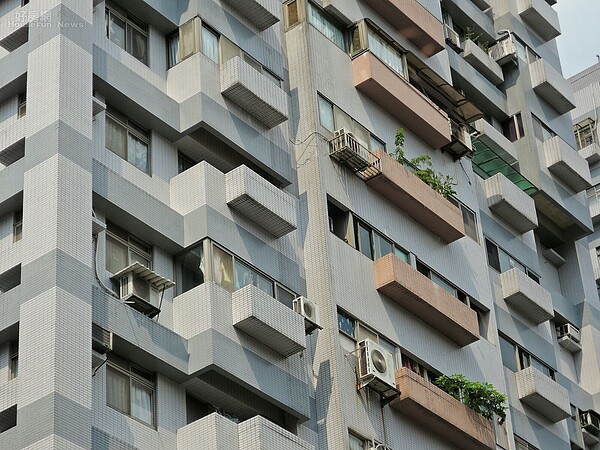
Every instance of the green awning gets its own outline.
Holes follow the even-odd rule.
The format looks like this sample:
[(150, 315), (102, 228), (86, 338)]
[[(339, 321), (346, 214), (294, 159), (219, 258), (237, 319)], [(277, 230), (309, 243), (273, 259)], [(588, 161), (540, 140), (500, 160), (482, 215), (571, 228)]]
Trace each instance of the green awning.
[(478, 139), (473, 139), (473, 145), (474, 153), (472, 159), (473, 168), (476, 174), (485, 179), (489, 178), (498, 173), (502, 173), (511, 181), (530, 196), (539, 190), (519, 172), (503, 159), (489, 147)]

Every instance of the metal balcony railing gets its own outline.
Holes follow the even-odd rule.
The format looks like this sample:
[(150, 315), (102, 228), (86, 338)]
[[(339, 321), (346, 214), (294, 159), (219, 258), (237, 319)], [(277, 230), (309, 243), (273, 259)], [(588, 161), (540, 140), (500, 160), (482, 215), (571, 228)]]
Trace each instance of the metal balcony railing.
[(334, 133), (334, 138), (329, 142), (330, 150), (330, 156), (338, 162), (347, 166), (360, 178), (364, 181), (368, 180), (380, 174), (380, 159), (358, 141), (354, 134), (344, 129), (340, 129)]

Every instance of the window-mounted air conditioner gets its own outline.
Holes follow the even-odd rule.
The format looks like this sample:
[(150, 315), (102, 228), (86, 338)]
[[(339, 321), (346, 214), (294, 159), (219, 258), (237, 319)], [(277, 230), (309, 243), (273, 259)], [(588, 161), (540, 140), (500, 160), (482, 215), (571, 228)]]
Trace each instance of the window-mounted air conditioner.
[(460, 38), (457, 32), (448, 25), (444, 25), (444, 31), (446, 43), (448, 43), (453, 49), (459, 53), (463, 51), (460, 44)]
[(135, 262), (112, 276), (111, 279), (117, 282), (119, 286), (119, 293), (122, 301), (150, 318), (154, 317), (160, 313), (160, 308), (161, 298), (165, 290), (175, 285), (172, 281), (161, 276), (144, 266), (139, 262)]
[(370, 339), (366, 339), (358, 343), (359, 349), (359, 379), (361, 387), (368, 386), (381, 394), (396, 389), (394, 357), (389, 351)]
[(600, 436), (600, 417), (593, 411), (588, 411), (580, 414), (580, 422), (583, 429), (592, 434), (596, 436)]
[(293, 302), (293, 307), (294, 311), (304, 317), (305, 323), (306, 333), (309, 334), (318, 328), (321, 328), (319, 324), (320, 321), (318, 305), (304, 297), (302, 296), (296, 298)]
[(113, 333), (105, 329), (94, 323), (92, 323), (92, 349), (100, 354), (105, 354), (111, 351), (113, 347)]
[(561, 325), (556, 328), (557, 334), (557, 339), (560, 346), (573, 353), (581, 351), (580, 336), (580, 330), (573, 325), (569, 323)]

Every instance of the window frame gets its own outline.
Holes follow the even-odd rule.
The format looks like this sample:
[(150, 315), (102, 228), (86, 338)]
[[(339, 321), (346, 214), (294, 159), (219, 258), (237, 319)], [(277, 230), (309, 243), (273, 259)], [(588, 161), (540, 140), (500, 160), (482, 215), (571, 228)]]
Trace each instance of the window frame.
[(18, 95), (18, 97), (17, 118), (19, 119), (25, 116), (26, 116), (27, 103), (26, 98), (26, 93), (22, 93)]
[[(140, 239), (132, 235), (125, 230), (107, 221), (106, 236), (105, 240), (112, 239), (127, 249), (127, 263), (123, 268), (119, 269), (115, 273), (132, 264), (131, 252), (132, 253), (146, 260), (150, 264), (146, 267), (152, 271), (153, 262), (152, 246)], [(108, 272), (112, 273), (108, 267), (108, 252), (105, 248), (105, 268)], [(108, 247), (106, 243), (104, 247)]]
[[(152, 175), (151, 166), (151, 132), (140, 125), (136, 122), (111, 108), (105, 112), (105, 147), (114, 154), (118, 156), (142, 172), (150, 176)], [(120, 127), (125, 131), (126, 139), (125, 146), (126, 158), (107, 146), (107, 141), (106, 137), (108, 130), (106, 123), (109, 120)], [(130, 152), (134, 151), (130, 147), (130, 136), (135, 139), (142, 142), (147, 147), (146, 156), (146, 171), (137, 165), (130, 161)]]
[[(311, 26), (342, 51), (347, 52), (348, 44), (345, 29), (339, 23), (320, 7), (310, 1), (307, 1), (307, 23)], [(333, 30), (332, 36), (329, 36), (324, 32), (325, 28), (319, 27), (320, 24), (314, 21), (314, 15), (318, 15), (322, 23), (327, 24), (329, 30)], [(341, 43), (334, 40), (333, 35), (338, 31), (338, 40), (341, 36)]]
[[(519, 269), (529, 277), (537, 283), (540, 284), (541, 277), (527, 266), (504, 250), (496, 243), (486, 236), (484, 236), (484, 241), (486, 245), (486, 258), (488, 262), (488, 266), (498, 273), (503, 273), (514, 268)], [(498, 257), (497, 267), (491, 263), (489, 250), (488, 245), (495, 246)], [(502, 270), (502, 262), (503, 260), (500, 256), (501, 254), (510, 260), (514, 261), (515, 265), (504, 270)], [(521, 267), (524, 269), (520, 269)]]
[(9, 352), (8, 375), (8, 379), (9, 381), (17, 378), (18, 374), (18, 364), (19, 348), (18, 344), (19, 344), (18, 340), (10, 342), (9, 347)]
[[(515, 368), (520, 371), (532, 366), (555, 382), (556, 371), (550, 366), (505, 335), (501, 332), (499, 332), (499, 339), (512, 346), (514, 359), (513, 362)], [(512, 367), (506, 366), (502, 357), (503, 366), (512, 371)], [(538, 365), (542, 367), (542, 369), (535, 366)], [(544, 370), (543, 369), (547, 370), (547, 374)], [(502, 346), (501, 342), (498, 343)]]
[[(590, 118), (576, 124), (574, 128), (574, 132), (576, 140), (577, 150), (581, 150), (586, 147), (593, 144), (598, 142), (597, 127), (596, 121)], [(580, 125), (585, 122), (587, 122), (584, 126)]]
[[(112, 409), (121, 413), (143, 424), (156, 429), (156, 375), (139, 366), (135, 365), (134, 363), (121, 361), (117, 362), (115, 356), (106, 362), (106, 405)], [(121, 375), (129, 378), (128, 390), (129, 404), (129, 411), (123, 411), (118, 407), (109, 403), (109, 375), (110, 371), (115, 372)], [(132, 394), (134, 381), (135, 382), (150, 390), (151, 396), (151, 424), (140, 418), (133, 415), (133, 398)], [(147, 374), (150, 377), (146, 378), (141, 373)]]
[[(131, 55), (136, 59), (149, 67), (149, 26), (143, 22), (124, 10), (108, 2), (105, 4), (105, 20), (106, 32), (105, 34), (108, 39)], [(124, 47), (121, 46), (111, 38), (110, 27), (110, 18), (112, 14), (125, 24), (125, 28), (123, 29)], [(143, 58), (141, 59), (134, 55), (130, 35), (131, 28), (141, 35), (145, 38), (145, 53)]]
[(521, 112), (518, 112), (502, 123), (502, 132), (504, 136), (512, 142), (514, 142), (524, 137), (525, 135), (525, 131)]
[(23, 209), (13, 212), (13, 243), (19, 242), (22, 238), (23, 215)]

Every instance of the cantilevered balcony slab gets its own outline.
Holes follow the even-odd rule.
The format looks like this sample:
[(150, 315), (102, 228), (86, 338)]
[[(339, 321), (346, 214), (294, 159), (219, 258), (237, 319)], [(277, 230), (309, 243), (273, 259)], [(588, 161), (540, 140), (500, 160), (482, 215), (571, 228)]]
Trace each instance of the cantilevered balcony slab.
[(406, 368), (402, 368), (396, 372), (396, 384), (401, 396), (391, 402), (390, 406), (421, 425), (426, 429), (432, 431), (462, 450), (496, 450), (495, 436), (491, 421), (485, 418), (423, 378)]
[[(529, 64), (529, 70), (533, 89), (536, 93), (561, 114), (565, 114), (575, 108), (575, 101), (572, 87), (566, 79), (543, 59), (539, 59)], [(543, 0), (540, 1), (545, 4)]]
[(507, 304), (509, 305), (534, 324), (540, 324), (554, 317), (551, 296), (549, 292), (516, 267), (505, 272), (500, 275), (503, 297)]
[(366, 181), (367, 185), (381, 194), (430, 231), (447, 243), (451, 243), (465, 235), (462, 214), (459, 209), (392, 158), (383, 151), (378, 149), (374, 155), (379, 158), (380, 174)]
[(256, 26), (260, 30), (262, 31), (274, 25), (280, 21), (281, 2), (277, 0), (224, 0)]
[(253, 285), (249, 285), (236, 291), (232, 295), (233, 325), (247, 334), (286, 357), (298, 353), (306, 348), (305, 330), (303, 317), (277, 300)]
[(213, 413), (176, 430), (177, 432), (177, 450), (197, 450), (201, 444), (202, 448), (207, 448), (218, 450), (239, 450), (239, 438), (238, 425), (234, 422), (224, 416), (217, 413)]
[(288, 97), (284, 90), (278, 86), (238, 56), (236, 56), (225, 63), (221, 69), (221, 93), (257, 119), (269, 128), (275, 127), (288, 119)]
[(600, 144), (594, 142), (579, 150), (579, 154), (584, 158), (585, 158), (588, 164), (593, 164), (600, 161)]
[(537, 218), (534, 200), (501, 173), (499, 173), (484, 181), (484, 188), (487, 199), (488, 207), (505, 222), (520, 233), (524, 233), (534, 229), (538, 226)]
[(487, 10), (488, 9), (492, 6), (491, 4), (491, 0), (472, 0), (473, 3), (483, 11)]
[(553, 422), (555, 423), (571, 416), (571, 412), (568, 391), (556, 382), (532, 366), (516, 373), (516, 382), (519, 399), (525, 404), (533, 408)]
[(490, 123), (483, 119), (479, 119), (473, 124), (475, 128), (479, 133), (477, 140), (481, 141), (498, 155), (505, 161), (510, 164), (517, 162), (517, 150), (514, 144), (499, 131), (490, 124)]
[(376, 289), (407, 310), (461, 346), (465, 346), (477, 341), (479, 337), (478, 319), (475, 311), (448, 293), (442, 288), (411, 266), (394, 255), (390, 254), (379, 259), (374, 262)]
[(366, 52), (352, 60), (355, 87), (392, 115), (430, 146), (436, 149), (443, 147), (451, 142), (451, 137), (447, 114), (414, 87), (406, 80), (383, 63), (370, 52)]
[(297, 220), (296, 216), (297, 206), (297, 199), (276, 187), (244, 165), (226, 173), (226, 201), (229, 206), (235, 209), (276, 237), (280, 237), (296, 229)]
[(540, 37), (546, 41), (553, 39), (561, 34), (560, 26), (557, 12), (544, 0), (517, 0), (518, 12), (521, 17)]
[(384, 18), (403, 35), (420, 49), (425, 55), (429, 57), (443, 50), (445, 46), (442, 23), (422, 5), (416, 0), (364, 0), (368, 5)]
[(559, 178), (572, 189), (577, 192), (587, 189), (591, 187), (591, 177), (588, 163), (579, 153), (558, 136), (556, 136), (544, 142), (543, 147), (547, 165), (549, 171)]
[(240, 450), (313, 450), (314, 447), (293, 434), (261, 416), (256, 416), (239, 424), (238, 429), (239, 434)]
[(497, 85), (503, 82), (504, 80), (502, 69), (499, 64), (490, 57), (488, 53), (480, 48), (476, 43), (469, 39), (464, 42), (464, 51), (463, 56), (466, 61), (477, 70), (493, 84)]

